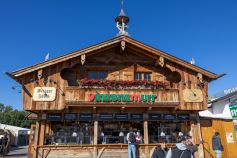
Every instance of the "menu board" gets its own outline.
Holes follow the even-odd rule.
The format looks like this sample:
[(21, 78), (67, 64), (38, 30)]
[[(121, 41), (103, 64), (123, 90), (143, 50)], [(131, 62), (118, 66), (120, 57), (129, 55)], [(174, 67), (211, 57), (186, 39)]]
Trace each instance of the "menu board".
[(99, 120), (105, 120), (109, 121), (113, 120), (113, 114), (109, 113), (103, 113), (99, 115)]
[(85, 121), (89, 121), (93, 120), (93, 114), (89, 113), (80, 113), (78, 117), (79, 120)]
[(143, 120), (143, 114), (139, 113), (133, 113), (131, 114), (130, 115), (130, 120), (140, 121)]
[(167, 121), (172, 120), (176, 120), (176, 115), (174, 114), (163, 114), (163, 120), (169, 120)]
[(190, 120), (190, 118), (189, 114), (177, 114), (177, 119), (182, 121), (183, 119), (183, 121)]
[(151, 121), (155, 121), (163, 119), (162, 118), (161, 114), (149, 114), (149, 120)]
[(64, 120), (73, 120), (71, 121), (77, 120), (77, 114), (75, 113), (64, 113)]
[(51, 113), (47, 114), (47, 120), (52, 121), (61, 121), (62, 119), (62, 115), (59, 113)]
[(114, 119), (118, 121), (121, 121), (119, 120), (123, 121), (127, 121), (128, 119), (128, 114), (126, 113), (117, 113), (119, 114), (115, 114)]

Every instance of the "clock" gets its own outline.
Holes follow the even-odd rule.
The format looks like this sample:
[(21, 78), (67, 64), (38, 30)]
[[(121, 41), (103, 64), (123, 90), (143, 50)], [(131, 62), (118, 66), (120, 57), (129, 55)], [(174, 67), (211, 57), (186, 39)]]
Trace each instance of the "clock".
[(203, 102), (203, 95), (202, 90), (198, 89), (184, 89), (183, 92), (183, 98), (185, 102), (197, 102), (195, 103)]

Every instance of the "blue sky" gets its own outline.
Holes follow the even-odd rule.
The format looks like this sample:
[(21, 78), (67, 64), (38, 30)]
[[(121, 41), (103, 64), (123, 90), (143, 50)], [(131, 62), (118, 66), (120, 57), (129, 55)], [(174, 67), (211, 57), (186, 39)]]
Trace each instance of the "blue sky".
[[(47, 53), (50, 53), (50, 58), (54, 58), (59, 56), (115, 37), (118, 31), (115, 26), (114, 19), (119, 13), (120, 7), (120, 0), (49, 0), (42, 0), (38, 1), (26, 0), (0, 0), (0, 52), (1, 56), (0, 69), (0, 102), (22, 110), (22, 99), (17, 90), (12, 90), (11, 87), (18, 84), (3, 73), (6, 71), (12, 71), (38, 63), (43, 61)], [(209, 89), (210, 94), (212, 94), (237, 85), (237, 75), (236, 71), (237, 65), (237, 0), (138, 0), (124, 0), (125, 13), (130, 17), (129, 30), (131, 37), (178, 57), (188, 61), (193, 57), (196, 61), (197, 65), (218, 74), (223, 73), (228, 73), (225, 77), (211, 83)]]

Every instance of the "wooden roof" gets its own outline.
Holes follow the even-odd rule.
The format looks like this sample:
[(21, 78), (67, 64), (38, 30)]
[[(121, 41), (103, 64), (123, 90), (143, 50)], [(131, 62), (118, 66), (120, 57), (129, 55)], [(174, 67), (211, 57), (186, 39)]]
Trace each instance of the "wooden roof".
[(122, 42), (120, 41), (125, 41), (127, 46), (128, 43), (130, 46), (140, 50), (143, 50), (150, 53), (156, 58), (158, 56), (162, 56), (166, 60), (168, 60), (187, 68), (191, 70), (202, 74), (206, 76), (211, 80), (216, 80), (219, 76), (216, 74), (197, 66), (190, 63), (174, 56), (145, 44), (138, 41), (127, 36), (119, 36), (117, 37), (112, 39), (92, 46), (73, 52), (53, 59), (44, 62), (31, 66), (15, 71), (9, 74), (12, 78), (16, 79), (21, 76), (50, 66), (78, 57), (83, 54), (86, 54), (94, 52), (98, 50), (107, 48), (118, 45)]

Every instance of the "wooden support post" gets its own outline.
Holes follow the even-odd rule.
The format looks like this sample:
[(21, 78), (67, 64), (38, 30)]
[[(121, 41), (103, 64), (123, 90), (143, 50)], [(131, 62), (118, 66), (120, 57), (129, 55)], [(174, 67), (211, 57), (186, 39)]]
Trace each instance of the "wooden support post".
[(203, 145), (201, 143), (202, 140), (201, 133), (200, 120), (198, 114), (197, 115), (197, 121), (191, 121), (191, 128), (193, 139), (194, 144), (200, 144), (198, 148), (198, 150), (195, 155), (196, 157), (200, 158), (204, 158), (204, 154)]
[[(98, 139), (98, 121), (94, 121), (94, 135), (93, 142), (95, 144), (93, 145), (97, 145)], [(97, 147), (95, 146), (94, 149), (94, 158), (97, 158), (98, 150), (97, 152)]]
[(43, 145), (44, 143), (45, 135), (46, 121), (41, 121), (40, 124), (40, 130), (39, 141), (39, 145)]
[[(149, 144), (148, 131), (148, 121), (146, 120), (143, 122), (143, 124), (144, 128), (143, 126), (144, 130), (144, 143), (145, 145)], [(145, 157), (148, 158), (149, 158), (149, 149), (147, 145), (145, 148)], [(147, 118), (147, 114), (144, 114), (144, 115), (145, 120)]]
[(38, 147), (39, 139), (40, 133), (39, 135), (40, 131), (40, 123), (38, 119), (36, 122), (35, 136), (34, 145), (33, 154), (33, 158), (38, 158)]

